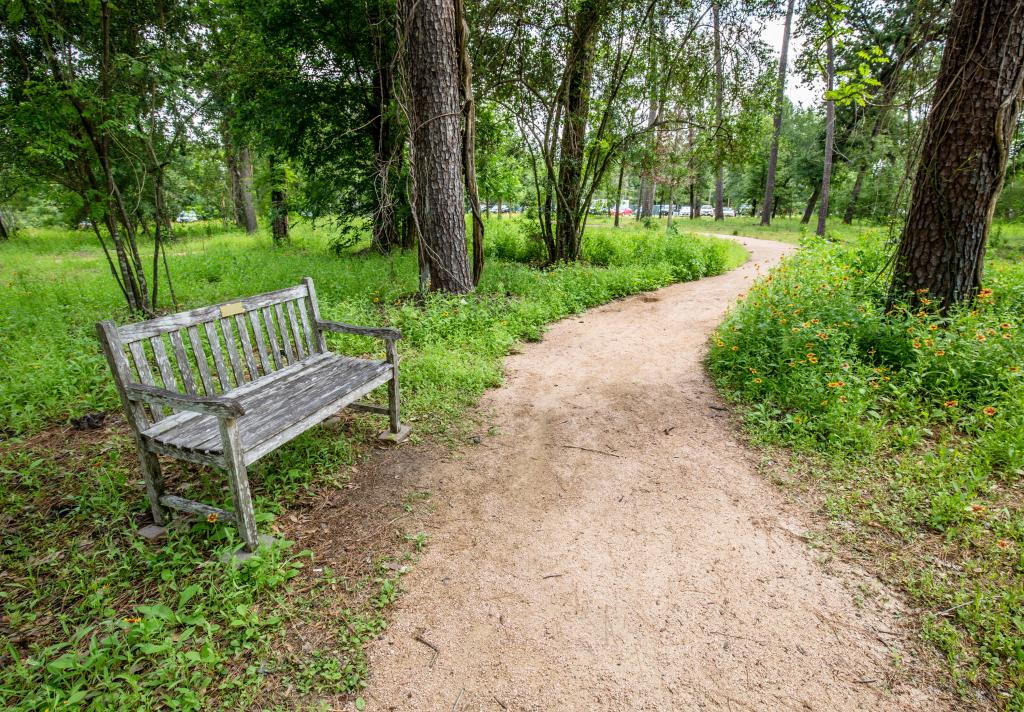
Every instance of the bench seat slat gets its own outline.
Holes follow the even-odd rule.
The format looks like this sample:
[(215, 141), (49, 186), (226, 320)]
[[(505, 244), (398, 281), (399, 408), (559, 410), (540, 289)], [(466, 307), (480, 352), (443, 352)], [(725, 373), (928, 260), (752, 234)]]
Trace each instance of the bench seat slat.
[[(392, 369), (388, 363), (351, 358), (329, 354), (322, 354), (232, 391), (229, 395), (241, 402), (248, 412), (237, 420), (247, 463), (251, 462), (308, 428), (365, 394), (367, 387), (371, 389), (390, 379)], [(222, 451), (217, 420), (212, 416), (194, 413), (179, 413), (143, 431), (144, 438), (167, 447), (193, 451), (207, 455), (216, 455)], [(281, 433), (291, 432), (302, 423), (309, 423), (289, 437), (281, 439)]]
[[(343, 394), (359, 383), (373, 377), (371, 372), (377, 372), (379, 362), (332, 359), (315, 370), (303, 371), (265, 391), (254, 392), (247, 400), (248, 415), (240, 426), (243, 432), (253, 433), (256, 440), (263, 440), (266, 436), (286, 427), (296, 420), (295, 412), (303, 412), (306, 403), (311, 400), (318, 402), (332, 399), (333, 394)], [(182, 433), (181, 438), (190, 438), (183, 445), (191, 449), (207, 452), (217, 452), (222, 447), (218, 429), (209, 427), (206, 420), (194, 423), (188, 434)], [(253, 441), (243, 439), (243, 450)]]
[[(279, 370), (255, 382), (248, 383), (241, 387), (227, 391), (223, 395), (233, 398), (239, 399), (257, 390), (264, 390), (279, 380), (292, 377), (301, 372), (303, 368), (314, 366), (319, 362), (330, 358), (332, 354), (325, 354), (316, 358), (310, 359), (303, 363)], [(186, 427), (193, 420), (202, 416), (198, 413), (185, 411), (166, 419), (159, 424), (155, 424), (144, 431), (145, 436), (156, 438), (173, 429)]]

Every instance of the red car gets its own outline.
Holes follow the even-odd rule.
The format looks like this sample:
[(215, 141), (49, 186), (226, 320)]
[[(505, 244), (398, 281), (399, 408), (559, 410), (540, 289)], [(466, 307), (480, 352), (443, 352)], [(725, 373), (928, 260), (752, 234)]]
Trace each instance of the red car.
[[(620, 215), (625, 216), (631, 216), (633, 213), (632, 209), (627, 207), (621, 210)], [(614, 216), (616, 212), (614, 209), (610, 210), (610, 215)]]

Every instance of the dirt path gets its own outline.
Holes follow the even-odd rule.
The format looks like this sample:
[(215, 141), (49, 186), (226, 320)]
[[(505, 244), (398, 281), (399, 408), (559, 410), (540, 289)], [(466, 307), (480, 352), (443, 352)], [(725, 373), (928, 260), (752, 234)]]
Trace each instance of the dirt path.
[(825, 566), (801, 534), (807, 526), (755, 469), (756, 456), (744, 447), (702, 367), (705, 341), (731, 302), (792, 246), (767, 241), (739, 239), (752, 253), (751, 262), (731, 273), (616, 302), (556, 324), (542, 340), (507, 360), (507, 385), (488, 394), (482, 406), (498, 433), (417, 471), (416, 486), (432, 490), (437, 512), (428, 524), (432, 541), (411, 574), (405, 576), (393, 626), (372, 648), (368, 709), (425, 710), (949, 710), (938, 691), (913, 680), (913, 650), (901, 635), (900, 606), (873, 578), (835, 562)]

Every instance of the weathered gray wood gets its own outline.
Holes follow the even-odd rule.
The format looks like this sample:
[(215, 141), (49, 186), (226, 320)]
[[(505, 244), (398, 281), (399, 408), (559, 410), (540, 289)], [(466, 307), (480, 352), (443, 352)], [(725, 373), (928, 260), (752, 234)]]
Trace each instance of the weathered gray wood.
[[(155, 385), (155, 380), (153, 376), (145, 350), (142, 342), (132, 342), (128, 346), (140, 380), (144, 385)], [(151, 420), (155, 422), (159, 421), (165, 417), (162, 408), (154, 407), (150, 409)], [(131, 381), (130, 377), (126, 383)]]
[(296, 362), (295, 353), (292, 348), (284, 315), (284, 312), (280, 303), (273, 305), (282, 344), (289, 365)]
[(400, 420), (399, 403), (400, 397), (398, 372), (399, 366), (396, 345), (394, 339), (387, 339), (386, 344), (387, 362), (391, 368), (391, 379), (388, 384), (389, 396), (389, 414), (390, 432), (394, 435), (399, 434), (402, 428)]
[[(304, 374), (287, 382), (268, 395), (257, 392), (252, 396), (256, 403), (247, 407), (251, 415), (240, 421), (244, 446), (248, 448), (290, 425), (294, 420), (332, 401), (345, 399), (345, 395), (387, 369), (370, 362), (365, 362), (360, 368), (342, 370), (322, 369), (315, 375)], [(192, 449), (214, 451), (218, 446), (217, 437), (201, 424), (197, 422), (189, 434), (189, 440), (181, 444)], [(200, 433), (206, 431), (206, 440), (200, 439)], [(176, 440), (184, 435), (175, 435)]]
[(306, 359), (306, 351), (296, 316), (295, 305), (294, 301), (290, 301), (285, 304), (291, 331), (293, 336), (299, 360)]
[(220, 432), (224, 448), (224, 456), (230, 484), (235, 512), (235, 521), (247, 551), (254, 551), (259, 545), (254, 513), (247, 475), (244, 453), (242, 449), (240, 434), (235, 419), (228, 418), (219, 420)]
[(215, 395), (216, 392), (214, 388), (206, 356), (201, 337), (196, 326), (189, 326), (187, 331), (197, 366), (197, 368), (205, 394), (210, 396)]
[(210, 521), (211, 516), (213, 517), (212, 521), (225, 521), (235, 523), (235, 518), (234, 514), (225, 510), (198, 502), (173, 495), (166, 495), (160, 498), (160, 502), (165, 506), (169, 508), (198, 515)]
[(248, 311), (248, 317), (251, 324), (260, 362), (264, 375), (269, 375), (272, 371), (270, 363), (269, 355), (263, 335), (263, 329), (260, 320), (260, 314), (259, 310)]
[(185, 312), (169, 315), (146, 321), (125, 325), (118, 328), (119, 335), (123, 343), (128, 343), (200, 323), (222, 318), (221, 308), (240, 304), (243, 312), (306, 296), (306, 286), (301, 284), (296, 286), (263, 294), (204, 307)]
[(316, 350), (321, 353), (327, 350), (325, 338), (322, 330), (316, 328), (316, 323), (321, 320), (321, 315), (317, 295), (312, 278), (306, 277), (302, 279), (307, 291), (308, 299), (308, 304), (313, 325), (314, 335), (314, 342)]
[(181, 331), (171, 331), (169, 335), (179, 374), (186, 393), (192, 395), (196, 395), (197, 391), (190, 364), (181, 335)]
[(179, 460), (217, 467), (224, 467), (224, 458), (222, 452), (208, 453), (187, 450), (147, 438), (143, 438), (148, 451), (164, 455)]
[(396, 340), (401, 338), (401, 333), (398, 329), (386, 327), (362, 327), (340, 322), (317, 319), (316, 326), (319, 331), (328, 331), (332, 332), (366, 336), (388, 340)]
[(342, 410), (349, 402), (359, 399), (385, 382), (390, 378), (390, 374), (385, 373), (372, 380), (365, 383), (355, 390), (347, 394), (344, 398), (323, 407), (270, 438), (261, 442), (250, 449), (245, 453), (246, 464), (251, 464), (257, 461), (265, 455)]
[[(354, 402), (348, 395), (362, 384), (382, 376), (387, 380), (391, 374), (385, 363), (364, 361), (354, 368), (345, 363), (328, 363), (312, 373), (296, 372), (267, 389), (259, 389), (239, 398), (249, 415), (239, 419), (239, 427), (242, 433), (243, 446), (246, 450), (289, 426), (294, 420), (302, 418), (333, 401)], [(163, 423), (148, 431), (158, 439), (178, 447), (201, 452), (218, 452), (221, 446), (215, 420), (209, 417), (193, 419), (176, 428), (166, 428)]]
[(235, 340), (233, 327), (230, 317), (220, 319), (221, 329), (224, 336), (224, 344), (235, 380), (236, 385), (241, 385), (246, 382)]
[(310, 326), (308, 314), (308, 307), (307, 300), (298, 300), (296, 306), (300, 319), (303, 333), (307, 347), (307, 351), (311, 355), (320, 351), (314, 339)]
[(130, 368), (116, 326), (110, 320), (97, 323), (97, 332), (102, 349), (111, 369), (116, 389), (120, 398), (129, 424), (132, 428), (140, 461), (140, 469), (154, 521), (157, 525), (164, 525), (165, 517), (159, 498), (162, 493), (163, 483), (159, 462), (155, 454), (147, 449), (140, 433), (148, 423), (144, 406), (129, 399), (126, 388), (132, 381)]
[[(118, 328), (108, 321), (97, 328), (135, 436), (154, 520), (163, 525), (166, 507), (234, 521), (249, 552), (259, 545), (246, 467), (293, 438), (346, 407), (390, 416), (388, 438), (403, 439), (410, 430), (399, 421), (398, 359), (394, 341), (402, 336), (396, 329), (361, 327), (322, 320), (312, 279), (306, 278), (301, 286)], [(164, 493), (157, 453), (182, 460), (224, 467), (228, 472), (235, 513)], [(325, 330), (385, 339), (387, 351), (386, 363), (337, 355), (326, 351)], [(367, 393), (389, 382), (389, 407), (359, 402)], [(187, 331), (198, 379), (194, 373), (181, 330)], [(213, 362), (222, 395), (218, 395), (208, 359)], [(163, 334), (169, 339), (175, 363), (168, 356)], [(132, 374), (125, 343), (139, 375)], [(144, 341), (149, 340), (153, 359), (148, 359)], [(209, 355), (198, 327), (205, 329)], [(151, 360), (164, 386), (157, 385)], [(155, 416), (147, 418), (146, 403)], [(165, 406), (175, 412), (163, 417)]]
[(248, 328), (244, 314), (239, 314), (234, 316), (242, 348), (242, 351), (251, 380), (256, 380), (260, 375), (257, 369), (256, 362), (254, 358), (252, 345), (249, 337)]
[(283, 361), (281, 349), (278, 340), (278, 331), (270, 307), (264, 307), (261, 311), (270, 343), (271, 353), (276, 369), (281, 369), (286, 365)]
[[(275, 372), (269, 376), (228, 392), (230, 397), (239, 401), (249, 414), (280, 408), (280, 404), (293, 399), (298, 390), (295, 384), (312, 378), (317, 371), (331, 366), (338, 357), (330, 354), (324, 354)], [(177, 414), (169, 419), (151, 427), (144, 432), (146, 436), (190, 450), (221, 451), (217, 424), (213, 418), (197, 416), (193, 414)]]
[(374, 404), (358, 402), (354, 402), (346, 406), (350, 409), (358, 411), (369, 412), (382, 415), (389, 415), (390, 411), (389, 406), (382, 406)]
[[(155, 336), (150, 338), (150, 343), (158, 370), (161, 376), (162, 384), (163, 388), (172, 391), (177, 391), (177, 382), (171, 365), (161, 336)], [(164, 415), (161, 404), (150, 402), (150, 410), (156, 415)]]
[(178, 410), (184, 410), (222, 417), (239, 417), (245, 414), (245, 409), (239, 401), (233, 398), (224, 396), (205, 396), (189, 395), (166, 389), (140, 384), (129, 384), (126, 389), (129, 399), (170, 406)]

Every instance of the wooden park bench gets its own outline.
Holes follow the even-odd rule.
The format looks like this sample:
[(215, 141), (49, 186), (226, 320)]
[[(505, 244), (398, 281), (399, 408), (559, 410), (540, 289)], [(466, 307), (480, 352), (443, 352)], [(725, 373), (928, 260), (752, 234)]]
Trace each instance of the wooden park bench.
[[(312, 279), (296, 286), (227, 303), (120, 326), (105, 320), (96, 327), (137, 445), (146, 490), (156, 527), (165, 525), (169, 508), (233, 522), (242, 536), (245, 552), (253, 552), (259, 545), (246, 467), (346, 407), (389, 415), (391, 428), (379, 437), (396, 442), (406, 439), (410, 429), (399, 420), (399, 371), (395, 343), (402, 336), (397, 329), (361, 327), (322, 319)], [(233, 513), (164, 492), (158, 455), (223, 468), (228, 474), (234, 509)], [(381, 338), (386, 344), (386, 361), (350, 357), (328, 352), (324, 335), (327, 331)], [(386, 382), (390, 404), (386, 407), (358, 402), (361, 398)]]

